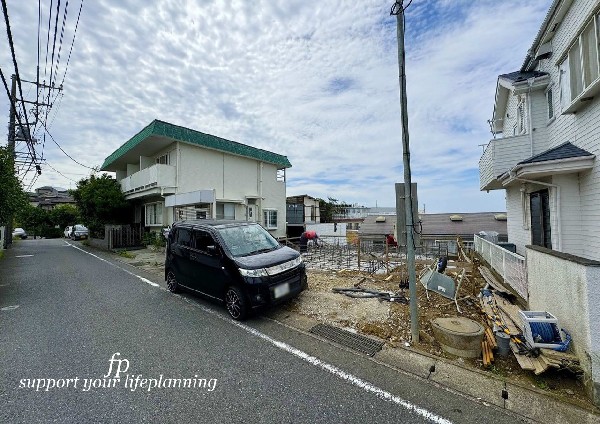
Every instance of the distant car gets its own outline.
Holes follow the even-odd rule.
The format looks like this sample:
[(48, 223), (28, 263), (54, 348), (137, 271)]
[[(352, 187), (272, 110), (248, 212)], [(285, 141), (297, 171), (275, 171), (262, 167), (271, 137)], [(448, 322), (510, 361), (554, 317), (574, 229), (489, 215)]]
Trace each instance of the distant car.
[(70, 238), (73, 240), (87, 239), (89, 234), (88, 228), (82, 225), (77, 225), (73, 226), (71, 231)]
[(12, 233), (12, 237), (14, 238), (18, 237), (22, 239), (27, 239), (28, 236), (26, 232), (23, 228), (15, 228)]
[(64, 231), (64, 237), (66, 238), (70, 238), (70, 237), (72, 230), (73, 227), (71, 226), (67, 226)]

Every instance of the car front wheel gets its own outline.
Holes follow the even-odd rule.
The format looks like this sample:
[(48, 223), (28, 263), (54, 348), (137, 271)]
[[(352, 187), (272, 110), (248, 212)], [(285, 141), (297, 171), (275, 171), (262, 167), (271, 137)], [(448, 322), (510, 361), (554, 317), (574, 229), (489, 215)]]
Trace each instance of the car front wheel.
[(175, 274), (171, 271), (167, 272), (167, 277), (166, 281), (168, 290), (173, 293), (177, 293), (179, 289), (178, 283), (176, 279)]
[(248, 314), (248, 303), (245, 296), (241, 290), (238, 287), (232, 286), (228, 288), (225, 297), (226, 305), (228, 312), (233, 319), (238, 320), (243, 320), (247, 318)]

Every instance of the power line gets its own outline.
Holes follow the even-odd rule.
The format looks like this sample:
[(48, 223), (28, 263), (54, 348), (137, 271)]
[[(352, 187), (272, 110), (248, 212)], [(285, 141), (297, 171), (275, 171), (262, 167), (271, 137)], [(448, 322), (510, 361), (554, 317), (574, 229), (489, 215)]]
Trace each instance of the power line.
[(71, 156), (62, 148), (49, 131), (44, 122), (42, 122), (47, 134), (49, 135), (52, 140), (59, 148), (62, 152), (74, 162), (81, 166), (95, 171), (96, 169), (83, 164), (78, 161)]
[[(52, 52), (50, 69), (50, 73), (49, 84), (47, 85), (52, 85), (53, 76), (54, 64), (54, 59), (56, 43), (57, 32), (58, 22), (58, 17), (60, 9), (60, 0), (58, 0), (57, 5), (55, 20), (54, 35)], [(50, 92), (49, 90), (48, 97), (48, 103), (50, 99)]]
[[(26, 123), (27, 127), (27, 131), (23, 132), (27, 142), (28, 140), (32, 148), (34, 154), (35, 152), (31, 139), (29, 122), (23, 96), (22, 86), (18, 69), (10, 25), (6, 3), (6, 0), (1, 0), (3, 12), (6, 24), (7, 33), (13, 61), (17, 83), (22, 104), (22, 108)], [(6, 88), (7, 86), (6, 82), (5, 84)], [(35, 155), (33, 157), (35, 160)], [(21, 127), (22, 130), (22, 124)]]
[[(58, 69), (60, 61), (61, 54), (64, 34), (65, 26), (67, 17), (68, 5), (68, 0), (67, 0), (65, 4), (64, 12), (63, 17), (60, 36), (59, 42), (59, 46), (58, 50), (57, 59), (55, 70), (55, 76), (54, 74), (55, 80), (56, 80), (58, 73)], [(51, 81), (50, 85), (52, 86), (53, 82)]]
[(79, 10), (75, 27), (72, 41), (65, 69), (62, 80), (60, 86), (62, 86), (64, 82), (67, 72), (68, 68), (75, 39), (77, 32), (79, 22), (82, 9), (84, 0), (81, 0)]

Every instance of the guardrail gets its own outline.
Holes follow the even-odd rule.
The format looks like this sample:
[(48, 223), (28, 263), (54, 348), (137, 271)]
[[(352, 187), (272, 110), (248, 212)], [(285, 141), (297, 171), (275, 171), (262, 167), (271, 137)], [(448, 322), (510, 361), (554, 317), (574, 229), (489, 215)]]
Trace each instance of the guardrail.
[(503, 278), (503, 283), (509, 286), (520, 296), (526, 301), (528, 300), (528, 291), (526, 267), (525, 258), (522, 256), (509, 251), (474, 234), (474, 239), (475, 251), (480, 254), (485, 261)]

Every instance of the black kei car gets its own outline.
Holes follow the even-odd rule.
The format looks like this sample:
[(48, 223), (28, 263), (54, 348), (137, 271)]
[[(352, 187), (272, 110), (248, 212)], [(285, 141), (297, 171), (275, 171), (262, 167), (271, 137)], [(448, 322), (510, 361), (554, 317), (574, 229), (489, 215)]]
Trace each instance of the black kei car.
[(214, 221), (203, 219), (175, 222), (168, 234), (165, 265), (165, 277), (168, 289), (172, 292), (176, 292), (181, 288), (189, 289), (225, 304), (230, 316), (237, 320), (244, 320), (255, 309), (279, 304), (296, 296), (307, 287), (306, 271), (300, 255), (297, 251), (282, 245), (257, 223), (233, 221)]

